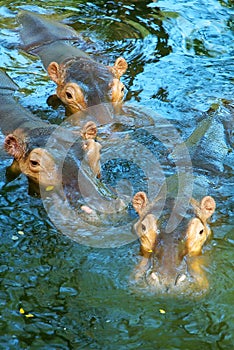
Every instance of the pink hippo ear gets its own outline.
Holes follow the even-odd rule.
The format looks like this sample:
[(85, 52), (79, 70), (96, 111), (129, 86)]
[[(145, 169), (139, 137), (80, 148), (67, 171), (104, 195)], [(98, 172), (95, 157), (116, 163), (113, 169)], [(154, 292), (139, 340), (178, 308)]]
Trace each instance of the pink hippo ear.
[(84, 141), (83, 148), (83, 149), (85, 153), (85, 158), (86, 162), (89, 166), (92, 171), (95, 175), (96, 177), (100, 178), (101, 176), (100, 154), (101, 147), (100, 143), (96, 142), (91, 138)]
[(148, 199), (145, 193), (146, 192), (140, 192), (136, 193), (132, 200), (132, 203), (134, 208), (136, 212), (140, 215), (147, 206), (148, 204)]
[(206, 220), (211, 217), (215, 210), (216, 206), (215, 200), (210, 196), (205, 196), (201, 201), (200, 205), (200, 209), (201, 213), (203, 219)]
[(21, 139), (12, 134), (7, 135), (4, 142), (4, 147), (7, 153), (11, 155), (17, 160), (18, 160), (24, 156), (25, 155), (26, 147), (26, 143)]
[(61, 84), (62, 76), (61, 70), (59, 64), (56, 62), (51, 62), (47, 68), (47, 70), (48, 74), (52, 81), (54, 81), (57, 85)]
[(205, 223), (206, 222), (208, 218), (210, 218), (213, 213), (214, 213), (216, 206), (215, 200), (210, 196), (207, 196), (203, 197), (200, 203), (194, 199), (192, 198), (190, 201), (194, 209), (196, 216), (200, 219)]
[(119, 79), (126, 71), (128, 67), (128, 65), (126, 61), (123, 57), (118, 57), (120, 58), (117, 58), (113, 67), (111, 67), (112, 72), (114, 73), (115, 77)]

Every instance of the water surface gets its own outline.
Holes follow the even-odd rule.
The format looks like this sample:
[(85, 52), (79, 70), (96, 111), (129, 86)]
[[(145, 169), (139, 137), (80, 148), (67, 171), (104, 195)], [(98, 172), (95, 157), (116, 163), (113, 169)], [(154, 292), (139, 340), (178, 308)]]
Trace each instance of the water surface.
[[(217, 201), (217, 210), (212, 221), (214, 237), (204, 251), (210, 261), (208, 272), (211, 292), (200, 297), (160, 295), (144, 290), (130, 287), (129, 278), (139, 258), (139, 243), (134, 238), (130, 243), (107, 249), (80, 244), (68, 238), (57, 229), (50, 220), (40, 199), (28, 195), (28, 183), (24, 175), (6, 184), (5, 169), (12, 160), (1, 150), (0, 176), (1, 288), (0, 344), (2, 349), (195, 349), (233, 349), (233, 343), (233, 209), (233, 63), (233, 5), (232, 1), (133, 1), (66, 1), (5, 1), (0, 3), (0, 46), (1, 68), (7, 71), (20, 88), (16, 95), (19, 102), (39, 117), (60, 125), (64, 117), (64, 109), (52, 110), (46, 103), (46, 97), (54, 92), (54, 85), (48, 78), (39, 60), (22, 52), (18, 47), (20, 42), (16, 14), (21, 9), (35, 11), (71, 26), (80, 32), (89, 45), (83, 44), (91, 55), (102, 62), (113, 63), (118, 56), (123, 55), (130, 65), (123, 80), (128, 89), (126, 101), (140, 107), (144, 106), (159, 114), (154, 120), (159, 129), (163, 118), (177, 131), (182, 139), (186, 140), (205, 119), (209, 121), (205, 138), (194, 140), (196, 148), (192, 148), (194, 138), (189, 143), (196, 182), (193, 194), (200, 196), (210, 193)], [(164, 144), (152, 135), (154, 129), (142, 128), (129, 135), (143, 147), (153, 152), (153, 158), (158, 160), (165, 178), (175, 174), (177, 170)], [(148, 187), (144, 172), (149, 165), (149, 159), (145, 157), (141, 170), (127, 163), (114, 161), (103, 164), (106, 180), (114, 184), (123, 178), (135, 184), (135, 191)], [(108, 235), (108, 227), (98, 228), (100, 235)], [(118, 232), (129, 235), (129, 229), (121, 225)]]

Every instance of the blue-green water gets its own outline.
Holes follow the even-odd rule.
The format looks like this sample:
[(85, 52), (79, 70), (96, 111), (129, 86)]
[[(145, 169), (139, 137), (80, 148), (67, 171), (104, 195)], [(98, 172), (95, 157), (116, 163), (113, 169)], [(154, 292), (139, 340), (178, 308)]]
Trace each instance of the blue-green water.
[[(234, 328), (233, 321), (233, 171), (233, 52), (233, 24), (234, 14), (232, 1), (177, 1), (171, 0), (158, 2), (138, 1), (24, 1), (0, 1), (0, 65), (21, 88), (16, 95), (19, 102), (39, 117), (58, 123), (63, 120), (64, 110), (52, 110), (46, 103), (46, 99), (54, 90), (54, 85), (48, 78), (39, 59), (27, 55), (17, 48), (20, 42), (16, 14), (21, 9), (34, 11), (70, 25), (92, 41), (86, 50), (99, 60), (112, 64), (119, 55), (123, 55), (128, 62), (129, 68), (122, 80), (127, 88), (126, 101), (151, 109), (170, 122), (185, 141), (202, 121), (210, 115), (207, 111), (212, 107), (216, 110), (205, 141), (200, 141), (201, 151), (196, 151), (193, 162), (195, 174), (201, 177), (200, 194), (208, 193), (216, 199), (217, 207), (212, 224), (214, 238), (206, 248), (205, 254), (209, 257), (210, 263), (207, 271), (210, 283), (210, 292), (200, 297), (163, 296), (131, 288), (129, 279), (139, 257), (139, 242), (134, 240), (128, 244), (109, 249), (95, 248), (77, 243), (62, 234), (50, 221), (40, 199), (29, 196), (27, 179), (23, 175), (10, 183), (6, 183), (5, 170), (12, 160), (1, 150), (0, 197), (1, 268), (1, 284), (0, 349), (7, 349), (172, 349), (232, 349)], [(171, 175), (171, 163), (162, 159), (163, 149), (156, 149), (161, 155), (160, 162), (166, 176)], [(149, 159), (144, 159), (145, 167), (149, 166)], [(164, 314), (160, 313), (160, 309), (166, 310)], [(125, 234), (123, 226), (119, 229)]]

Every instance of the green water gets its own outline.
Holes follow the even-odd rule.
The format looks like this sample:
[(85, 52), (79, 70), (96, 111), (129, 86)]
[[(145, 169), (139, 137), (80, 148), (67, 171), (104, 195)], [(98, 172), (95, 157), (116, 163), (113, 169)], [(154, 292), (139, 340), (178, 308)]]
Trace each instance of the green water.
[[(234, 328), (233, 319), (234, 292), (233, 287), (233, 120), (233, 51), (233, 28), (234, 10), (232, 1), (176, 1), (172, 0), (155, 2), (141, 1), (0, 1), (0, 65), (21, 88), (15, 95), (19, 102), (37, 116), (59, 124), (63, 119), (64, 109), (52, 110), (46, 103), (46, 97), (54, 92), (54, 85), (48, 78), (39, 59), (27, 55), (17, 48), (20, 42), (16, 15), (19, 9), (34, 11), (70, 25), (92, 41), (86, 51), (104, 62), (112, 63), (122, 54), (128, 62), (129, 68), (122, 80), (127, 87), (126, 101), (140, 107), (145, 106), (163, 116), (179, 133), (184, 140), (190, 137), (188, 144), (194, 157), (194, 174), (201, 179), (197, 191), (201, 195), (208, 193), (216, 199), (217, 209), (212, 222), (213, 238), (204, 251), (211, 261), (207, 271), (210, 283), (210, 292), (204, 296), (162, 295), (131, 287), (130, 277), (139, 257), (139, 243), (135, 240), (116, 248), (103, 249), (77, 243), (60, 232), (49, 219), (40, 199), (29, 196), (27, 179), (23, 175), (11, 182), (6, 184), (5, 169), (12, 161), (1, 148), (0, 156), (0, 216), (1, 251), (0, 328), (0, 349), (135, 349), (232, 349)], [(173, 175), (172, 162), (163, 158), (164, 150), (156, 141), (154, 152), (159, 152), (159, 161), (165, 176)], [(205, 142), (199, 141), (205, 127), (209, 128)], [(108, 235), (108, 227), (99, 227), (100, 235)], [(205, 148), (193, 152), (193, 146), (197, 143)], [(119, 234), (129, 234), (124, 227), (120, 225)], [(149, 167), (149, 159), (145, 159), (142, 166)], [(137, 185), (137, 190), (146, 183), (142, 180)], [(138, 137), (148, 141), (145, 136), (139, 132)], [(154, 140), (148, 139), (152, 149)], [(120, 172), (127, 166), (121, 165)], [(200, 124), (205, 119), (208, 124)], [(213, 107), (214, 115), (209, 111)]]

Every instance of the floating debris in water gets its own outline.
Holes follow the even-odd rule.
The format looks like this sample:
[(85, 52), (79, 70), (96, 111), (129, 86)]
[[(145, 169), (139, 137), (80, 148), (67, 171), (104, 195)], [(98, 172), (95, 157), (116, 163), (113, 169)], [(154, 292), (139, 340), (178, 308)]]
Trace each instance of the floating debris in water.
[(24, 315), (26, 318), (32, 318), (35, 316), (31, 313), (25, 313), (25, 310), (21, 307), (19, 310), (20, 314)]
[(19, 239), (19, 237), (15, 235), (12, 235), (12, 240), (15, 241)]
[(163, 309), (159, 309), (159, 311), (161, 314), (165, 314), (167, 312)]

